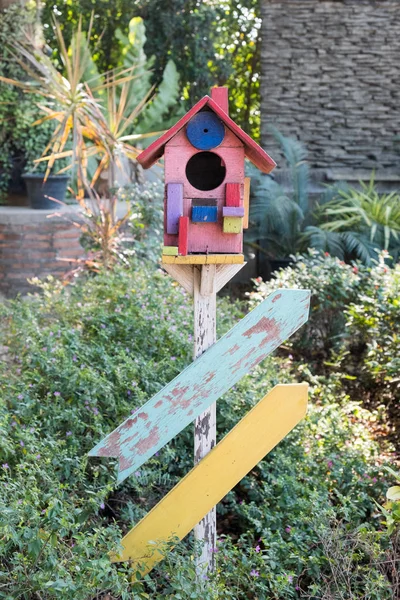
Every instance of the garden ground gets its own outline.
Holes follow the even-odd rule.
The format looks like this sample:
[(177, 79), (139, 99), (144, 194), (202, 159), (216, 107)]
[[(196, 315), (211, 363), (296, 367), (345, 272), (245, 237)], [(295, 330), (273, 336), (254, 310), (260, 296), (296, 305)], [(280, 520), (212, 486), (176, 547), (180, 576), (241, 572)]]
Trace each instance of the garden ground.
[[(69, 287), (55, 281), (43, 283), (43, 294), (25, 301), (17, 301), (1, 306), (3, 343), (9, 347), (7, 361), (1, 361), (0, 444), (2, 486), (0, 490), (0, 598), (78, 599), (180, 598), (217, 599), (364, 598), (380, 600), (399, 597), (398, 502), (387, 506), (385, 517), (377, 506), (385, 503), (385, 490), (395, 482), (382, 466), (395, 463), (394, 447), (384, 440), (394, 427), (386, 421), (387, 407), (394, 406), (398, 397), (399, 267), (390, 270), (383, 259), (373, 268), (346, 265), (335, 258), (312, 252), (269, 283), (259, 282), (249, 301), (252, 306), (277, 287), (306, 287), (312, 290), (312, 310), (308, 325), (218, 401), (218, 433), (222, 437), (274, 384), (308, 380), (310, 387), (310, 409), (307, 418), (226, 496), (218, 507), (217, 571), (196, 585), (193, 557), (197, 550), (189, 538), (167, 553), (166, 559), (148, 576), (132, 585), (129, 581), (129, 565), (111, 565), (107, 554), (121, 538), (192, 466), (192, 430), (186, 429), (122, 485), (116, 487), (116, 463), (105, 459), (88, 459), (87, 451), (131, 412), (161, 388), (192, 360), (192, 311), (190, 298), (155, 265), (134, 257), (128, 267), (82, 277)], [(218, 307), (219, 336), (240, 319), (248, 308), (247, 303), (221, 298)]]

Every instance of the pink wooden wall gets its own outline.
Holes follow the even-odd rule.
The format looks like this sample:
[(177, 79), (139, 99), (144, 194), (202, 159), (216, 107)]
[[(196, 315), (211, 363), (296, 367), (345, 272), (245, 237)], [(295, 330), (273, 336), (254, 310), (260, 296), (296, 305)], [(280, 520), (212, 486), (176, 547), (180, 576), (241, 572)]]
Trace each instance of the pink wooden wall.
[[(224, 234), (222, 230), (222, 209), (225, 203), (225, 183), (244, 183), (244, 145), (231, 131), (226, 128), (224, 140), (219, 146), (209, 151), (219, 155), (223, 159), (226, 170), (225, 181), (215, 189), (207, 191), (202, 191), (191, 186), (187, 180), (185, 171), (188, 160), (199, 151), (191, 145), (186, 136), (185, 130), (181, 130), (166, 144), (164, 157), (165, 163), (165, 184), (172, 183), (184, 183), (184, 216), (189, 216), (189, 240), (188, 253), (242, 253), (243, 245), (243, 234)], [(218, 209), (218, 223), (191, 223), (191, 202), (192, 198), (216, 198)], [(164, 242), (165, 246), (178, 246), (178, 236), (164, 234)], [(243, 205), (243, 184), (241, 189), (241, 205)], [(166, 219), (166, 203), (163, 217)]]

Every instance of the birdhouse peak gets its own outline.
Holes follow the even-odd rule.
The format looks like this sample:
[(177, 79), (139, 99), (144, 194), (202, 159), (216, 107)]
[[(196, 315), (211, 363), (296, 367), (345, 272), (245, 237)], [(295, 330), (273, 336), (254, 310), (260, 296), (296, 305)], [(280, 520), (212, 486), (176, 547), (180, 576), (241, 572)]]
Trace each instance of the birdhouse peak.
[(272, 158), (246, 133), (228, 116), (228, 88), (216, 87), (211, 89), (212, 97), (206, 95), (200, 100), (172, 127), (153, 143), (137, 157), (137, 161), (145, 168), (149, 168), (163, 156), (165, 149), (165, 145), (178, 133), (202, 110), (210, 110), (218, 117), (222, 125), (229, 129), (244, 145), (245, 156), (258, 168), (265, 173), (270, 173), (276, 165)]

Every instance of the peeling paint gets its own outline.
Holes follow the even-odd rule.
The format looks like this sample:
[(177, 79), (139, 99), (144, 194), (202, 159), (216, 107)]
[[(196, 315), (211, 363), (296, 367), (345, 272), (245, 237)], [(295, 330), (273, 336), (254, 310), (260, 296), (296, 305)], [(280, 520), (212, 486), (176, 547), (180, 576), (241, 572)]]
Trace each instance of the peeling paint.
[(145, 452), (153, 447), (159, 440), (159, 436), (158, 427), (154, 426), (151, 430), (148, 436), (137, 442), (131, 449), (132, 452), (136, 452), (141, 455), (145, 453)]
[(230, 332), (219, 340), (153, 397), (110, 434), (89, 453), (90, 456), (118, 457), (120, 461), (120, 470), (117, 481), (122, 481), (154, 454), (191, 422), (201, 415), (205, 410), (301, 326), (307, 319), (304, 303), (309, 300), (309, 292), (304, 290), (280, 290), (271, 295), (238, 323)]

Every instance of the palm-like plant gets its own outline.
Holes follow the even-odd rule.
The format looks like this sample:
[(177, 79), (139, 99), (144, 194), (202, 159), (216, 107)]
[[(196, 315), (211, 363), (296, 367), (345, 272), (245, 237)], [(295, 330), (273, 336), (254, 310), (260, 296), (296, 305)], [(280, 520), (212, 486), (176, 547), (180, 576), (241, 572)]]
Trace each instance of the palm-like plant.
[[(298, 141), (287, 138), (274, 128), (271, 128), (271, 132), (280, 144), (289, 168), (292, 189), (290, 193), (270, 176), (264, 175), (250, 165), (248, 170), (252, 180), (251, 192), (252, 198), (250, 219), (253, 225), (246, 237), (246, 244), (261, 249), (270, 257), (286, 257), (298, 250), (303, 224), (306, 217), (308, 202), (308, 179), (309, 175), (305, 149)], [(263, 242), (263, 248), (257, 245), (256, 241)]]
[(400, 195), (396, 192), (385, 194), (379, 193), (376, 188), (374, 175), (373, 173), (368, 183), (360, 182), (360, 190), (350, 187), (337, 189), (336, 193), (332, 200), (318, 207), (316, 214), (321, 234), (337, 233), (340, 237), (346, 254), (360, 259), (368, 264), (372, 258), (377, 256), (380, 250), (386, 250), (397, 260), (400, 250)]
[[(105, 92), (110, 94), (134, 78), (133, 68), (112, 75), (105, 82), (98, 74), (92, 61), (89, 44), (90, 32), (85, 35), (79, 21), (70, 50), (67, 49), (59, 24), (55, 22), (55, 28), (59, 53), (63, 67), (63, 73), (59, 70), (53, 61), (40, 47), (36, 47), (33, 39), (28, 39), (26, 44), (16, 43), (14, 47), (14, 57), (30, 78), (26, 83), (4, 78), (2, 80), (22, 88), (25, 92), (40, 95), (43, 101), (39, 106), (45, 115), (32, 125), (50, 121), (55, 121), (55, 127), (52, 137), (37, 162), (47, 162), (46, 178), (57, 160), (63, 158), (70, 158), (70, 165), (62, 170), (72, 169), (76, 170), (77, 198), (83, 198), (85, 189), (93, 185), (95, 181), (88, 181), (87, 171), (88, 157), (101, 154), (101, 165), (108, 164), (114, 161), (115, 133), (107, 120), (103, 104), (103, 96)], [(122, 148), (134, 157), (139, 153), (135, 148), (126, 146)], [(148, 98), (144, 98), (138, 104), (137, 115)]]
[(251, 228), (245, 237), (246, 244), (261, 251), (270, 258), (286, 258), (298, 252), (306, 250), (309, 245), (338, 256), (343, 257), (343, 246), (339, 235), (334, 232), (323, 231), (314, 226), (314, 218), (311, 210), (309, 194), (309, 166), (307, 160), (307, 152), (302, 143), (297, 140), (283, 136), (275, 127), (270, 127), (271, 132), (280, 145), (287, 164), (288, 185), (284, 186), (276, 181), (270, 176), (261, 174), (258, 170), (250, 166), (249, 170), (252, 180)]
[[(123, 66), (102, 76), (98, 72), (92, 58), (89, 45), (90, 31), (85, 35), (80, 20), (68, 50), (59, 23), (54, 23), (62, 69), (36, 44), (33, 37), (27, 39), (26, 44), (14, 43), (13, 48), (14, 57), (29, 77), (27, 83), (1, 77), (1, 81), (20, 87), (27, 93), (34, 93), (43, 99), (39, 106), (45, 115), (32, 125), (52, 120), (55, 124), (54, 132), (48, 144), (35, 163), (46, 163), (45, 179), (58, 159), (69, 159), (69, 164), (58, 172), (73, 170), (73, 180), (76, 184), (75, 195), (89, 223), (84, 228), (100, 250), (105, 263), (110, 264), (112, 255), (115, 251), (118, 232), (128, 215), (118, 221), (116, 217), (116, 198), (112, 193), (116, 172), (124, 169), (125, 163), (135, 159), (141, 151), (132, 143), (162, 133), (151, 131), (151, 118), (157, 116), (160, 120), (164, 110), (169, 110), (178, 92), (176, 69), (172, 62), (168, 63), (168, 75), (176, 76), (166, 91), (167, 82), (163, 79), (158, 96), (154, 96), (154, 87), (150, 86), (150, 77), (143, 49), (145, 39), (143, 22), (133, 18), (131, 26), (131, 38), (127, 41), (130, 60), (126, 56)], [(96, 181), (104, 171), (108, 177), (107, 203), (100, 198), (95, 188)], [(138, 117), (143, 113), (144, 117), (141, 130), (133, 133)], [(135, 54), (135, 42), (139, 47)]]

